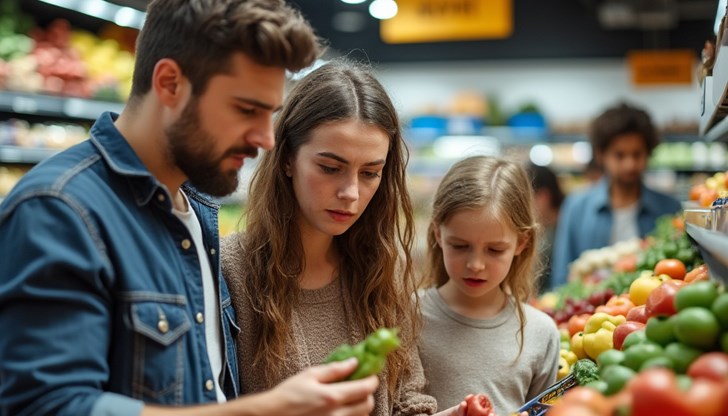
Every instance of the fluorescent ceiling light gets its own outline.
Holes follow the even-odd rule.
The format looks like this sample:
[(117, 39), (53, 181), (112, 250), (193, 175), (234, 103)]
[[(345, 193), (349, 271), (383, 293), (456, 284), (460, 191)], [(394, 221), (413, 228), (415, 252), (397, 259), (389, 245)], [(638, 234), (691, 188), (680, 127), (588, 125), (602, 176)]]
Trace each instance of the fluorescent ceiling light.
[(145, 12), (128, 7), (122, 6), (103, 0), (39, 0), (45, 3), (75, 11), (97, 18), (115, 23), (120, 26), (141, 29), (146, 16)]
[(397, 14), (398, 10), (397, 3), (393, 0), (374, 0), (369, 7), (369, 11), (372, 16), (378, 19), (383, 20), (389, 19), (393, 17)]
[(367, 0), (340, 0), (344, 3), (351, 4), (358, 4), (362, 3)]

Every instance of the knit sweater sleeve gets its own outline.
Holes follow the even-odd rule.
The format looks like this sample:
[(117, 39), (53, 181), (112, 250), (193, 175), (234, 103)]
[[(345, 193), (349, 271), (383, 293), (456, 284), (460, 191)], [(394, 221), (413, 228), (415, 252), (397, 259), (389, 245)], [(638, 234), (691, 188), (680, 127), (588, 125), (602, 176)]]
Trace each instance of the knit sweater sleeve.
[(397, 396), (395, 397), (392, 415), (397, 416), (424, 415), (433, 415), (437, 410), (437, 402), (433, 397), (424, 393), (426, 382), (422, 365), (417, 348), (415, 345), (410, 351), (409, 358), (409, 365), (408, 369), (404, 374), (398, 388)]

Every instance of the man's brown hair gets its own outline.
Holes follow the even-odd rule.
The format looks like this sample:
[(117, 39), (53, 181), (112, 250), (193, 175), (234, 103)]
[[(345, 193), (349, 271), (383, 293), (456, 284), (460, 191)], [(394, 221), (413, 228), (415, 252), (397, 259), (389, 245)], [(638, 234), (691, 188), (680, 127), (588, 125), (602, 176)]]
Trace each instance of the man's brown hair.
[(137, 41), (136, 58), (131, 95), (132, 99), (140, 97), (150, 90), (154, 68), (158, 61), (165, 58), (174, 60), (191, 83), (194, 95), (199, 95), (203, 93), (210, 78), (214, 75), (230, 71), (230, 58), (233, 53), (241, 52), (260, 65), (279, 67), (294, 71), (310, 66), (321, 53), (321, 46), (312, 28), (299, 12), (289, 6), (282, 0), (155, 0), (150, 3), (144, 25)]

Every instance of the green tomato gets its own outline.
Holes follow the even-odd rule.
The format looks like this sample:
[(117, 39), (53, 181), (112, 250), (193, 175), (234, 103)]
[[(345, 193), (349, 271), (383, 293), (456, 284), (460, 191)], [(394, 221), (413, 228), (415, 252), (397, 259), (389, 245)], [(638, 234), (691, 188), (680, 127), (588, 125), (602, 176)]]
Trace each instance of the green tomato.
[(644, 363), (649, 359), (661, 356), (663, 354), (663, 350), (660, 345), (650, 342), (643, 342), (645, 343), (635, 345), (624, 351), (624, 358), (622, 365), (627, 367), (635, 371), (639, 370)]
[(700, 356), (703, 352), (702, 350), (688, 346), (679, 342), (675, 342), (666, 346), (664, 350), (664, 355), (672, 361), (675, 372), (679, 374), (684, 374), (687, 370), (692, 362)]
[(654, 357), (649, 359), (643, 363), (639, 370), (641, 372), (647, 369), (652, 368), (665, 368), (673, 370), (674, 365), (671, 359), (665, 356)]
[(717, 343), (720, 332), (720, 325), (717, 319), (710, 310), (698, 307), (689, 307), (677, 313), (674, 330), (677, 339), (681, 342), (687, 345), (699, 348), (709, 349), (714, 347)]
[(676, 340), (674, 332), (675, 321), (674, 317), (654, 316), (649, 319), (645, 327), (645, 334), (648, 340), (652, 341), (662, 346), (664, 346)]
[(639, 330), (631, 333), (625, 338), (622, 347), (623, 351), (629, 348), (634, 345), (641, 344), (647, 340), (646, 334), (644, 330)]
[(601, 380), (594, 380), (587, 383), (583, 386), (589, 388), (590, 388), (595, 390), (602, 394), (605, 394), (608, 388), (608, 384), (605, 381)]
[(607, 385), (605, 392), (605, 394), (610, 395), (614, 394), (620, 391), (626, 384), (630, 380), (637, 374), (632, 369), (619, 365), (615, 365), (607, 368), (603, 374), (602, 379)]
[(612, 365), (618, 365), (622, 363), (624, 359), (624, 353), (625, 352), (613, 349), (610, 349), (603, 352), (598, 356), (596, 361), (600, 368), (600, 371), (602, 371), (606, 368)]
[(728, 329), (728, 293), (723, 293), (716, 298), (712, 304), (711, 309), (720, 323), (724, 329)]
[(700, 307), (710, 309), (718, 294), (715, 284), (709, 281), (700, 281), (681, 287), (675, 296), (675, 307), (678, 312), (691, 307)]

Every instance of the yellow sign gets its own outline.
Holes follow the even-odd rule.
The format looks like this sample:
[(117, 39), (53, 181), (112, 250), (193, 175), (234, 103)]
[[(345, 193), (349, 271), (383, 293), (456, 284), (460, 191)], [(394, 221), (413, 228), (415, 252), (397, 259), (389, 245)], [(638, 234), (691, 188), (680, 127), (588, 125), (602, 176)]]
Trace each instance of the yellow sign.
[(388, 43), (406, 43), (507, 38), (513, 33), (512, 0), (397, 0), (398, 12), (395, 17), (381, 21), (380, 32), (382, 40)]
[(657, 51), (632, 51), (628, 53), (628, 62), (631, 74), (633, 84), (640, 86), (660, 85), (671, 84), (691, 84), (693, 79), (693, 74), (696, 68), (696, 56), (694, 51), (690, 50), (661, 50)]

